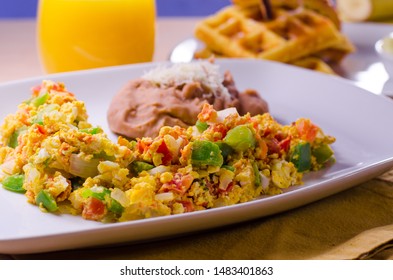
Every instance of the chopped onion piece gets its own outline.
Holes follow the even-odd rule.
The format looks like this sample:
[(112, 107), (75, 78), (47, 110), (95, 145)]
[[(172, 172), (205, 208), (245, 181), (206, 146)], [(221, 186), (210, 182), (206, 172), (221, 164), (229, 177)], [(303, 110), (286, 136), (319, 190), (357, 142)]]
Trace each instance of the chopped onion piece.
[(117, 201), (124, 207), (128, 206), (129, 202), (129, 200), (125, 193), (121, 190), (117, 188), (114, 188), (111, 193), (111, 198), (115, 199)]
[(100, 193), (104, 192), (104, 187), (95, 185), (90, 188), (91, 191), (96, 193)]
[(163, 193), (160, 193), (155, 195), (155, 199), (162, 202), (169, 201), (173, 200), (174, 198), (174, 194), (171, 192), (167, 192)]
[(261, 172), (259, 172), (261, 180), (261, 185), (263, 189), (268, 189), (268, 187), (270, 183), (270, 179)]
[(9, 174), (13, 174), (14, 172), (14, 168), (15, 170), (16, 164), (15, 159), (12, 159), (8, 160), (2, 164), (0, 166), (1, 171), (4, 171), (2, 172)]
[(229, 116), (229, 115), (236, 114), (238, 115), (238, 112), (236, 108), (235, 107), (231, 107), (226, 109), (218, 111), (217, 112), (217, 122), (222, 122), (225, 118)]
[(156, 174), (170, 171), (170, 167), (168, 166), (161, 165), (156, 167), (155, 167), (147, 171), (150, 175), (154, 175)]
[(70, 158), (70, 169), (69, 171), (72, 175), (77, 176), (84, 178), (93, 177), (97, 175), (98, 171), (97, 167), (99, 163), (99, 159), (92, 159), (88, 161), (83, 159), (76, 154), (72, 154)]

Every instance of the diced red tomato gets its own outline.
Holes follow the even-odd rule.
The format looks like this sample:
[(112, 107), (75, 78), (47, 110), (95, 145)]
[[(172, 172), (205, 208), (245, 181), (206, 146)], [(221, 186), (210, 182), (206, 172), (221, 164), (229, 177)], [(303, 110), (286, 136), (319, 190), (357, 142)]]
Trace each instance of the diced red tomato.
[(263, 132), (262, 136), (265, 137), (266, 137), (271, 134), (272, 131), (271, 128), (267, 127)]
[(37, 131), (42, 134), (45, 135), (47, 134), (47, 132), (44, 126), (37, 124)]
[(32, 94), (34, 96), (38, 96), (42, 87), (42, 85), (39, 85), (35, 86), (31, 88)]
[(269, 154), (276, 153), (281, 154), (288, 151), (290, 147), (291, 138), (288, 135), (288, 137), (281, 139), (282, 138), (278, 137), (280, 139), (275, 138), (269, 139), (269, 141), (267, 143)]
[(83, 207), (82, 215), (85, 219), (98, 221), (102, 219), (105, 216), (106, 212), (106, 207), (103, 201), (93, 197), (89, 197)]
[(278, 143), (279, 146), (281, 150), (284, 150), (282, 151), (287, 152), (289, 150), (290, 146), (291, 139), (289, 136), (285, 138)]
[(148, 141), (147, 143), (146, 138), (142, 139), (138, 139), (137, 142), (137, 148), (140, 153), (145, 153), (148, 149), (152, 141)]
[(160, 188), (160, 192), (165, 192), (172, 191), (182, 195), (183, 194), (190, 188), (194, 179), (190, 174), (188, 174), (184, 175), (180, 173), (176, 173), (171, 181), (167, 183), (164, 183), (162, 187)]
[(162, 154), (163, 156), (161, 160), (164, 165), (170, 164), (171, 161), (173, 157), (170, 151), (165, 143), (165, 141), (162, 141), (162, 142), (157, 149), (156, 152)]
[(275, 138), (270, 138), (272, 139), (268, 139), (267, 143), (266, 143), (268, 148), (268, 152), (269, 154), (280, 153), (281, 151), (280, 147), (279, 146), (279, 141)]
[(303, 140), (310, 142), (313, 142), (319, 129), (317, 126), (312, 123), (311, 122), (309, 119), (300, 119), (296, 121), (295, 125), (299, 134)]

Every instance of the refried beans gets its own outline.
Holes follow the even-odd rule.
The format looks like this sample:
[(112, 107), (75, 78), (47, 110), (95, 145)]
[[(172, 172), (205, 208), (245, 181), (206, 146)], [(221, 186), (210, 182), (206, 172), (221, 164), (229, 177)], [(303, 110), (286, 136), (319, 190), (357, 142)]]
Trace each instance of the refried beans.
[(113, 98), (107, 113), (109, 127), (113, 132), (133, 139), (145, 137), (153, 137), (157, 136), (161, 127), (166, 126), (173, 126), (188, 127), (194, 125), (203, 106), (206, 102), (212, 105), (216, 111), (232, 107), (235, 107), (240, 115), (248, 114), (255, 115), (268, 112), (268, 105), (255, 90), (248, 89), (242, 92), (238, 91), (231, 73), (227, 70), (223, 77), (219, 77), (218, 67), (210, 62), (199, 62), (173, 66), (169, 69), (157, 69), (137, 79), (129, 81)]

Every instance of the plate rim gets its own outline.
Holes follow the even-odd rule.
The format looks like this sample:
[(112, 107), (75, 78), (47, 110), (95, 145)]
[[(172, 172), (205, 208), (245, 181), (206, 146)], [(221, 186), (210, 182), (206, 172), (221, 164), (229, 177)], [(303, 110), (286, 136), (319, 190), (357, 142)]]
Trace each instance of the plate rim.
[[(35, 253), (52, 251), (62, 249), (76, 248), (85, 247), (76, 240), (75, 236), (81, 235), (85, 236), (92, 232), (105, 232), (113, 228), (120, 229), (130, 229), (143, 226), (153, 220), (145, 219), (147, 220), (135, 221), (106, 225), (105, 224), (98, 228), (85, 229), (73, 232), (43, 235), (33, 237), (29, 237), (10, 239), (5, 239), (0, 236), (0, 253), (12, 253), (16, 254), (25, 253)], [(0, 94), (4, 89), (16, 87), (22, 83), (28, 83), (46, 78), (73, 77), (78, 77), (81, 75), (86, 75), (103, 74), (107, 72), (127, 71), (131, 69), (143, 69), (147, 67), (152, 67), (163, 64), (162, 62), (154, 62), (135, 65), (108, 67), (98, 69), (78, 71), (37, 77), (0, 85)], [(345, 190), (357, 184), (357, 182), (352, 181), (353, 177), (357, 175), (361, 171), (363, 178), (357, 177), (360, 181), (388, 169), (393, 166), (393, 153), (377, 162), (366, 163), (352, 173), (346, 174), (330, 179), (335, 182), (342, 180), (346, 182), (336, 185), (335, 189)], [(250, 63), (265, 64), (265, 67), (272, 66), (280, 68), (293, 69), (288, 71), (292, 72), (308, 73), (304, 75), (319, 77), (322, 75), (327, 79), (324, 74), (317, 73), (304, 70), (274, 62), (249, 59), (220, 59), (216, 61), (222, 65), (236, 63), (244, 64)], [(219, 215), (225, 212), (247, 211), (247, 204), (251, 208), (258, 207), (261, 200), (257, 200), (241, 204), (238, 204), (222, 208), (208, 210), (211, 216)], [(157, 224), (175, 220), (174, 222), (187, 220), (190, 216), (196, 219), (205, 219), (206, 210), (187, 214), (175, 215), (168, 217), (159, 217), (154, 220)], [(44, 239), (51, 240), (55, 240), (58, 238), (67, 238), (68, 243), (58, 244), (53, 244), (50, 242), (44, 246), (35, 241)], [(101, 235), (90, 239), (90, 244), (84, 244), (88, 247), (98, 245), (97, 242), (102, 240)], [(359, 92), (363, 92), (365, 95), (382, 100), (384, 97), (378, 96), (360, 88), (355, 88)], [(288, 199), (289, 194), (283, 194), (279, 200), (276, 195), (264, 201), (269, 201), (284, 200)], [(333, 77), (329, 77), (332, 81), (336, 79), (336, 83), (341, 83), (355, 87), (342, 78)], [(318, 200), (328, 196), (320, 192)], [(333, 192), (329, 194), (337, 193), (337, 190), (330, 189), (323, 191)], [(262, 215), (258, 214), (256, 218), (264, 217), (272, 214)], [(133, 242), (122, 239), (125, 238), (117, 233), (124, 242)], [(363, 174), (364, 170), (369, 171), (371, 174)], [(343, 188), (342, 184), (347, 183), (352, 182)], [(250, 219), (240, 219), (237, 222), (245, 221)], [(393, 102), (388, 101), (393, 110)], [(297, 191), (296, 194), (301, 194), (305, 191)], [(195, 230), (182, 232), (184, 233), (195, 232)], [(90, 222), (83, 220), (78, 216), (82, 222)], [(229, 225), (225, 223), (217, 226)], [(170, 62), (164, 62), (164, 64), (171, 64)], [(169, 233), (166, 237), (174, 235)], [(294, 191), (288, 192), (293, 195)], [(301, 203), (297, 207), (305, 204)], [(114, 243), (119, 243), (119, 241), (114, 241)], [(1, 188), (0, 192), (5, 191)], [(206, 229), (211, 228), (209, 225)], [(35, 243), (33, 247), (31, 243)], [(231, 209), (229, 211), (224, 209)]]

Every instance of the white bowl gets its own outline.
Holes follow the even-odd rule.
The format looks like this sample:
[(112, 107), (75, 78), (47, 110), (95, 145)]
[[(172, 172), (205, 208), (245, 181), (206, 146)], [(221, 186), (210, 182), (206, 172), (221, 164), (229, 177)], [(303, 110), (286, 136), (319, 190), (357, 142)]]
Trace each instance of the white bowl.
[(393, 78), (393, 33), (390, 33), (389, 35), (377, 41), (375, 45), (375, 50), (381, 59), (382, 63), (383, 62), (384, 66), (390, 77), (391, 78)]

